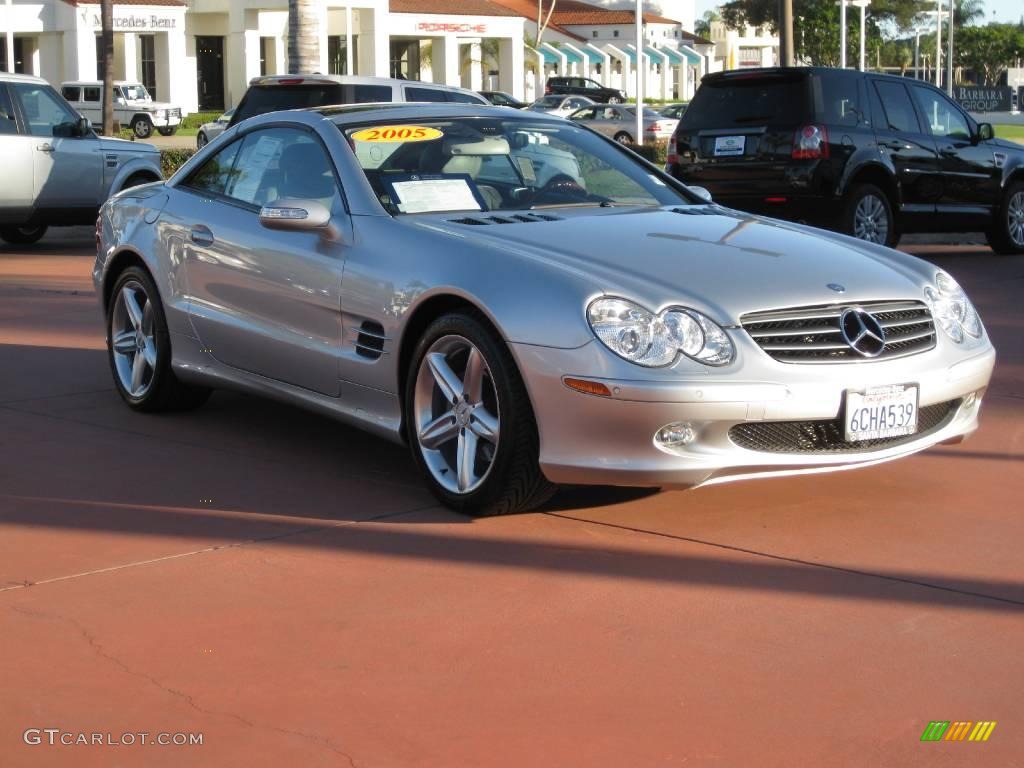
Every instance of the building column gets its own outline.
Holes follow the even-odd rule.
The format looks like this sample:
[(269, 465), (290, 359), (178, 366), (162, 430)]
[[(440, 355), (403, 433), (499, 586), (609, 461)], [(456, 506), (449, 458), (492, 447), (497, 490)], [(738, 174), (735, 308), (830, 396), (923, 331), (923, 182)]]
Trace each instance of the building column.
[(198, 96), (197, 75), (194, 52), (194, 38), (192, 38), (192, 57), (187, 56), (187, 43), (183, 21), (176, 30), (155, 34), (156, 70), (160, 99), (182, 109), (183, 115), (198, 110)]
[(141, 81), (140, 75), (139, 58), (139, 36), (135, 33), (124, 33), (122, 36), (122, 48), (124, 80), (129, 81)]
[(432, 40), (432, 65), (435, 77), (435, 82), (457, 87), (460, 86), (459, 60), (459, 40), (454, 37), (439, 37)]
[(521, 73), (525, 73), (524, 50), (522, 40), (514, 38), (501, 38), (499, 42), (499, 64), (498, 89), (510, 93), (515, 99), (523, 99), (525, 92), (525, 80)]
[(86, 28), (79, 27), (79, 29), (63, 32), (63, 42), (65, 69), (64, 76), (71, 80), (85, 80), (92, 81), (97, 79), (96, 42), (96, 36), (93, 30)]

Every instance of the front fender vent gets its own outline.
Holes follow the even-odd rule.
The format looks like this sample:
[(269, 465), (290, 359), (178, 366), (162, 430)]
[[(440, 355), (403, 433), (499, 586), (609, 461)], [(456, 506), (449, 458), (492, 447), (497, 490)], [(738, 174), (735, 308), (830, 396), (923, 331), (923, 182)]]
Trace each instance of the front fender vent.
[(501, 216), (495, 215), (491, 216), (465, 217), (449, 220), (452, 223), (476, 226), (480, 226), (494, 224), (505, 224), (530, 223), (548, 221), (562, 221), (561, 217), (554, 216), (547, 214), (525, 213), (506, 216)]
[(370, 359), (379, 359), (384, 353), (384, 343), (389, 340), (385, 335), (383, 326), (379, 323), (367, 320), (360, 325), (355, 344), (357, 354)]

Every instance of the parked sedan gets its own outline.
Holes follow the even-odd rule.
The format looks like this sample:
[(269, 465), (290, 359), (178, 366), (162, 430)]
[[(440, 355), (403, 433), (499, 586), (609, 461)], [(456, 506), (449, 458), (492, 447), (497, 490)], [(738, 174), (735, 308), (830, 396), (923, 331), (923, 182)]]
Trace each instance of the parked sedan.
[(197, 149), (200, 149), (220, 135), (227, 128), (235, 109), (232, 108), (221, 115), (214, 121), (208, 122), (202, 125), (197, 133)]
[(686, 111), (690, 103), (686, 102), (687, 103), (678, 103), (665, 105), (657, 110), (662, 116), (678, 121)]
[[(120, 193), (102, 208), (93, 276), (105, 316), (108, 354), (115, 385), (126, 405), (141, 412), (195, 407), (216, 387), (240, 388), (307, 407), (408, 446), (429, 487), (446, 505), (473, 513), (498, 514), (536, 507), (562, 483), (675, 487), (868, 466), (973, 433), (996, 356), (972, 303), (949, 274), (912, 256), (847, 237), (721, 208), (607, 140), (568, 121), (528, 112), (440, 103), (374, 109), (352, 106), (269, 114), (237, 124), (187, 162), (170, 181)], [(551, 160), (563, 170), (544, 173)]]
[(536, 100), (527, 108), (531, 111), (562, 117), (566, 117), (574, 111), (583, 107), (596, 104), (592, 100), (586, 97), (580, 96), (548, 95)]
[[(603, 105), (599, 104), (582, 108), (570, 114), (567, 119), (593, 129), (610, 137), (623, 144), (633, 144), (636, 138), (636, 105)], [(645, 142), (670, 139), (674, 131), (678, 121), (663, 116), (652, 109), (646, 107), (643, 112), (643, 138)]]

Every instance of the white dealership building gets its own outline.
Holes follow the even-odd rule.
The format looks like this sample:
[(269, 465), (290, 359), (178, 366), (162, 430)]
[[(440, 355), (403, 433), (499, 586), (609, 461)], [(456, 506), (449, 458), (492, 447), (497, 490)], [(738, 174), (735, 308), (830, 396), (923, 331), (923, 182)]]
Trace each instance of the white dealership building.
[[(689, 98), (713, 54), (713, 44), (686, 31), (678, 20), (644, 14), (643, 44), (638, 63), (632, 11), (611, 10), (576, 0), (560, 0), (537, 49), (526, 45), (536, 37), (536, 2), (532, 0), (323, 0), (317, 6), (320, 17), (320, 72), (405, 77), (473, 88), (503, 90), (523, 99), (542, 93), (544, 80), (552, 74), (586, 76), (633, 94), (636, 67), (642, 68), (647, 98)], [(287, 0), (114, 0), (115, 79), (142, 81), (157, 99), (181, 105), (186, 112), (225, 109), (237, 103), (252, 76), (287, 73)], [(0, 69), (39, 75), (56, 85), (68, 80), (93, 80), (101, 77), (99, 50), (100, 8), (98, 0), (8, 0), (0, 6)]]

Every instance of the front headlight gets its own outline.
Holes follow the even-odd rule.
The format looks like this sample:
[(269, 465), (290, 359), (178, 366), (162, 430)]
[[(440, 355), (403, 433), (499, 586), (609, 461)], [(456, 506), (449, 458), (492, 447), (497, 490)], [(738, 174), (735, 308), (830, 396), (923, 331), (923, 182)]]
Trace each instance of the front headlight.
[(166, 118), (168, 112), (164, 109), (159, 109), (155, 111), (155, 113), (156, 117), (161, 118)]
[(699, 362), (713, 366), (725, 365), (733, 359), (734, 348), (725, 330), (704, 314), (690, 308), (670, 308), (656, 314), (632, 302), (618, 298), (600, 298), (591, 303), (587, 311), (588, 322), (595, 334), (611, 351), (629, 361), (647, 367), (662, 367), (673, 363), (681, 353)]
[(975, 309), (959, 284), (947, 272), (941, 271), (935, 274), (935, 286), (925, 286), (924, 293), (931, 310), (933, 317), (947, 335), (956, 343), (961, 343), (964, 339), (965, 334), (973, 338), (981, 338), (981, 321)]

